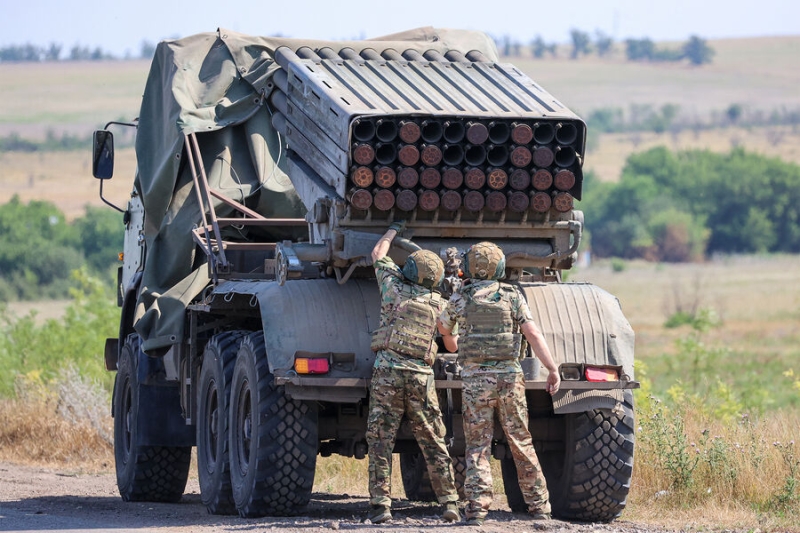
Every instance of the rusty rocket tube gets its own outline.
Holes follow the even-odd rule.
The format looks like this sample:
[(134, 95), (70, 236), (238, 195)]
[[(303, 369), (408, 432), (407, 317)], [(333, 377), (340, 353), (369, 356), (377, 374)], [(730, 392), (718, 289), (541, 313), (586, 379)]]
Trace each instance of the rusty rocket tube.
[(396, 194), (396, 205), (398, 209), (405, 211), (410, 211), (414, 210), (417, 206), (418, 200), (417, 194), (413, 191), (409, 189), (403, 189)]
[(529, 125), (522, 123), (515, 123), (517, 122), (511, 124), (511, 138), (514, 143), (518, 145), (528, 145), (533, 139), (533, 129)]
[(500, 190), (506, 187), (508, 183), (508, 174), (503, 169), (499, 168), (490, 168), (487, 172), (487, 184), (491, 189), (496, 190)]
[(450, 189), (457, 189), (461, 187), (463, 183), (464, 179), (462, 171), (457, 168), (451, 168), (445, 168), (442, 173), (442, 183), (445, 188)]
[(354, 189), (348, 193), (348, 200), (354, 208), (362, 210), (368, 210), (372, 205), (373, 201), (373, 197), (369, 190), (362, 189)]
[(417, 142), (421, 135), (421, 131), (420, 127), (415, 121), (405, 120), (399, 122), (399, 130), (398, 135), (403, 142), (411, 144)]
[(465, 173), (464, 178), (465, 185), (470, 189), (476, 190), (482, 188), (486, 181), (486, 176), (483, 170), (474, 167), (472, 168), (468, 168)]
[(556, 173), (553, 179), (556, 188), (561, 191), (568, 191), (574, 187), (576, 180), (574, 173), (569, 170), (563, 169)]
[(353, 168), (350, 175), (351, 177), (351, 181), (357, 186), (363, 188), (369, 187), (374, 182), (374, 172), (370, 167), (363, 166)]
[(406, 188), (412, 188), (416, 186), (419, 181), (419, 175), (416, 169), (408, 167), (401, 167), (397, 173), (397, 182), (401, 187)]
[(531, 182), (531, 178), (530, 174), (527, 170), (521, 169), (516, 169), (510, 174), (509, 181), (511, 188), (520, 191), (526, 190), (530, 186)]
[(422, 169), (420, 173), (420, 185), (427, 189), (434, 189), (440, 186), (441, 180), (441, 173), (435, 168), (427, 167)]
[(532, 153), (527, 147), (523, 146), (512, 146), (509, 157), (511, 162), (513, 166), (519, 168), (523, 168), (527, 166), (531, 163), (532, 159)]
[(452, 190), (447, 190), (442, 193), (441, 198), (441, 206), (445, 209), (449, 211), (456, 211), (461, 207), (462, 203), (462, 197), (460, 193), (456, 191)]
[(530, 208), (537, 212), (543, 213), (547, 212), (550, 208), (552, 204), (552, 200), (549, 194), (540, 191), (533, 194), (530, 201)]
[(563, 213), (572, 210), (574, 204), (572, 195), (566, 192), (557, 192), (553, 198), (552, 203), (556, 210)]
[(532, 180), (532, 184), (535, 189), (539, 191), (544, 191), (548, 189), (552, 186), (553, 182), (553, 176), (548, 170), (544, 169), (540, 169), (533, 175)]
[(519, 191), (513, 191), (508, 194), (508, 206), (510, 210), (521, 213), (526, 211), (530, 205), (530, 201), (529, 197), (525, 192)]

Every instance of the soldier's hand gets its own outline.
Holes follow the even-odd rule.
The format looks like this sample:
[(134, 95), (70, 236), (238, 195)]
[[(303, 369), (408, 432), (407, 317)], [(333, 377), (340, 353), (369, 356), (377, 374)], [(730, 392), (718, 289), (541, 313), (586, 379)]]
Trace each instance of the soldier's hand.
[(560, 382), (560, 377), (558, 371), (554, 371), (549, 373), (547, 380), (547, 384), (546, 389), (552, 396), (559, 390)]
[(392, 229), (396, 231), (397, 234), (400, 234), (404, 229), (406, 224), (406, 220), (399, 220), (394, 222), (390, 225), (388, 229)]

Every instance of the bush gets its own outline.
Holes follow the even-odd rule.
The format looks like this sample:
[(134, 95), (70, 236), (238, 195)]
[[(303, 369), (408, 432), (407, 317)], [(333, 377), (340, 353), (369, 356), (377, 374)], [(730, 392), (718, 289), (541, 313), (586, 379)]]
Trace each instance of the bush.
[(5, 310), (0, 310), (0, 386), (0, 398), (15, 395), (14, 383), (18, 376), (38, 376), (42, 383), (48, 383), (67, 367), (72, 366), (84, 377), (101, 383), (110, 390), (114, 377), (104, 369), (104, 339), (116, 336), (120, 310), (116, 306), (111, 289), (96, 278), (91, 277), (85, 269), (73, 272), (73, 279), (80, 288), (71, 290), (73, 300), (62, 319), (49, 319), (39, 326), (34, 313), (18, 319), (11, 319)]

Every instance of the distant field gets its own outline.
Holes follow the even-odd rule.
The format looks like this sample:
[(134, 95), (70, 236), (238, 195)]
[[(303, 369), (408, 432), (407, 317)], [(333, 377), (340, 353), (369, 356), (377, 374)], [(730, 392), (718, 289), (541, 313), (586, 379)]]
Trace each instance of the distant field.
[[(629, 111), (631, 104), (661, 106), (668, 103), (679, 105), (682, 118), (705, 118), (722, 113), (732, 104), (744, 105), (745, 113), (800, 110), (800, 36), (708, 41), (716, 51), (713, 64), (702, 66), (632, 63), (625, 61), (621, 43), (613, 57), (602, 59), (592, 56), (573, 61), (566, 58), (566, 49), (555, 59), (503, 58), (514, 63), (573, 110), (584, 115), (597, 108), (616, 107)], [(133, 119), (137, 114), (149, 67), (146, 60), (47, 64), (0, 64), (0, 136), (16, 133), (27, 138), (43, 138), (49, 130), (57, 134), (65, 132), (86, 136), (109, 120)], [(769, 128), (740, 128), (671, 134), (602, 134), (595, 148), (585, 156), (585, 169), (597, 172), (601, 180), (617, 180), (628, 155), (660, 144), (675, 149), (695, 148), (726, 152), (734, 146), (800, 164), (800, 130), (789, 127)], [(14, 193), (26, 200), (41, 199), (53, 201), (71, 217), (80, 216), (86, 203), (100, 206), (96, 181), (91, 179), (89, 147), (84, 152), (36, 154), (0, 153), (0, 202), (6, 202)], [(135, 164), (132, 152), (122, 152), (114, 180), (106, 184), (107, 196), (123, 203), (130, 189)]]

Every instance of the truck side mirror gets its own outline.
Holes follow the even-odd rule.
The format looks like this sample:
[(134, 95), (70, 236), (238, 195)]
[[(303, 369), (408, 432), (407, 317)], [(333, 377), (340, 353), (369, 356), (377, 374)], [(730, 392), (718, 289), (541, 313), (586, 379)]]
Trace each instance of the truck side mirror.
[(109, 179), (113, 177), (114, 159), (114, 153), (113, 134), (107, 130), (96, 130), (93, 135), (93, 174), (95, 178), (101, 179)]

